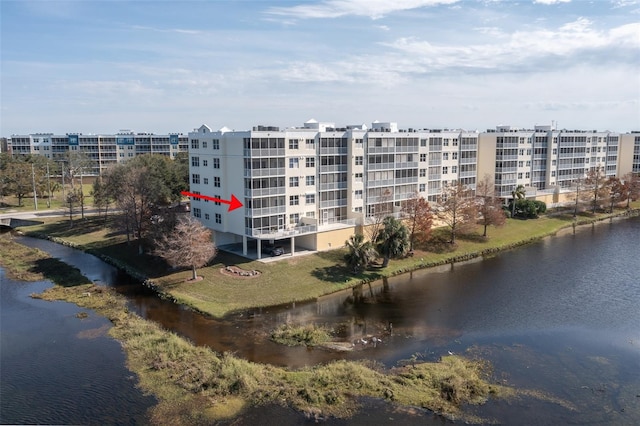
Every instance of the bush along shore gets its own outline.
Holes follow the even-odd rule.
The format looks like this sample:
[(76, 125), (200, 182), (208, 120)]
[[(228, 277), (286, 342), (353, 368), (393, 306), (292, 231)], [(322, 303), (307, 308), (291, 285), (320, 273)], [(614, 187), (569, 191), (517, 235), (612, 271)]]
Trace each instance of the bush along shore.
[[(358, 397), (372, 397), (386, 400), (390, 403), (427, 409), (451, 419), (474, 423), (489, 421), (465, 412), (464, 407), (473, 404), (482, 404), (490, 398), (508, 398), (533, 397), (574, 410), (568, 402), (536, 391), (520, 390), (494, 383), (491, 377), (491, 367), (486, 361), (455, 355), (445, 356), (438, 362), (420, 362), (410, 361), (390, 369), (370, 361), (338, 361), (323, 365), (293, 371), (275, 366), (252, 363), (229, 354), (219, 354), (208, 348), (195, 346), (185, 339), (129, 311), (124, 297), (107, 288), (79, 283), (70, 287), (54, 286), (36, 297), (46, 300), (64, 300), (95, 311), (114, 323), (108, 334), (121, 342), (126, 354), (128, 368), (138, 375), (140, 388), (158, 398), (158, 405), (151, 409), (150, 420), (156, 424), (199, 424), (236, 417), (245, 407), (273, 404), (291, 407), (314, 419), (331, 417), (346, 418), (358, 409)], [(1, 259), (16, 257), (8, 244), (0, 248)], [(28, 262), (13, 269), (29, 269)]]

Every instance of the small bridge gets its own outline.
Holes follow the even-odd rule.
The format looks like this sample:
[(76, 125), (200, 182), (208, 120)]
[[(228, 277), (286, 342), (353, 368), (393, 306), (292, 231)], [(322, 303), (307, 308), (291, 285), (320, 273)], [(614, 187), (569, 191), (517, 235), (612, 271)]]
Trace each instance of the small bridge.
[(13, 218), (0, 218), (0, 227), (9, 228), (14, 228), (18, 227), (38, 225), (45, 222), (34, 220), (23, 219)]

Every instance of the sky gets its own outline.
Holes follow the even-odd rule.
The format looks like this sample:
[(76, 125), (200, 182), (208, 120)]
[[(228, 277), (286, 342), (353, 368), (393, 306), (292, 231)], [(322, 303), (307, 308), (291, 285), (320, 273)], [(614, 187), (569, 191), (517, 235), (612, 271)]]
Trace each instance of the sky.
[(247, 130), (256, 125), (295, 127), (312, 118), (341, 125), (369, 124), (375, 120), (397, 122), (400, 128), (458, 128), (483, 131), (502, 124), (525, 128), (556, 122), (558, 128), (620, 131), (640, 130), (640, 0), (326, 0), (110, 1), (0, 0), (0, 135), (73, 132), (112, 134), (124, 129), (161, 134), (191, 131), (204, 123), (216, 130), (224, 126), (236, 130)]

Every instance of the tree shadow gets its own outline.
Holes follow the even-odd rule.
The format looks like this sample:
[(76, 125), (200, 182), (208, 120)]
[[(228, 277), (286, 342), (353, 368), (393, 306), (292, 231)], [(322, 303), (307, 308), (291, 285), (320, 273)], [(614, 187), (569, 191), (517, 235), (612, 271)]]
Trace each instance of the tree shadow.
[(335, 283), (343, 283), (348, 280), (352, 278), (352, 275), (348, 273), (347, 269), (341, 265), (334, 265), (321, 268), (317, 268), (311, 271), (311, 275), (320, 280), (323, 281)]
[(464, 241), (474, 242), (479, 243), (483, 243), (487, 242), (488, 238), (478, 233), (472, 233), (468, 234), (459, 234), (457, 238)]
[(69, 265), (55, 258), (44, 258), (35, 261), (33, 266), (29, 269), (30, 272), (43, 274), (46, 279), (53, 281), (55, 283), (64, 287), (71, 287), (91, 283), (91, 281), (81, 273), (79, 269)]
[(449, 236), (439, 235), (433, 235), (429, 240), (420, 245), (420, 248), (425, 251), (439, 254), (446, 253), (450, 253), (455, 251), (457, 247), (456, 244), (451, 244), (449, 241)]

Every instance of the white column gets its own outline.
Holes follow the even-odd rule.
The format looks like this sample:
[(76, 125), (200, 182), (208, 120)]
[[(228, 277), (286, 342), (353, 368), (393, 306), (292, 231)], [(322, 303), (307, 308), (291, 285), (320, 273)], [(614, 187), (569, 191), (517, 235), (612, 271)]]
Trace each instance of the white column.
[(257, 259), (261, 259), (261, 241), (259, 238), (257, 241)]
[(290, 246), (291, 256), (293, 256), (295, 252), (295, 237), (291, 237), (291, 241)]
[(246, 235), (243, 235), (242, 239), (243, 247), (243, 255), (246, 256), (247, 254), (247, 239)]

